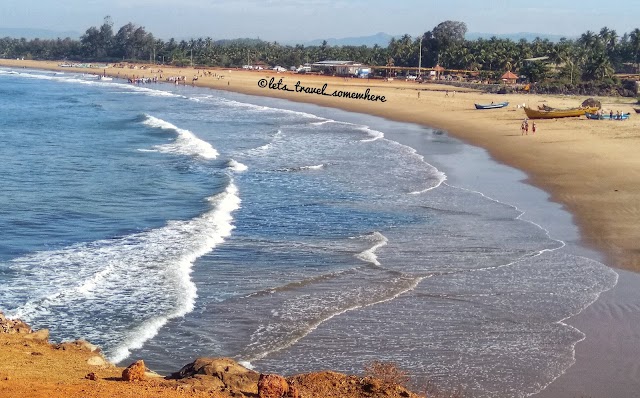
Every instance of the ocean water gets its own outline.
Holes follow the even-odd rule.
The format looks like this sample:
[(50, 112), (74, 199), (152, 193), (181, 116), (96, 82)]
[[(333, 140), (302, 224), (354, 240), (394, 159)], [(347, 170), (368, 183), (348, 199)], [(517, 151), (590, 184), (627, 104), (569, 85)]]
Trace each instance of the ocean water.
[[(436, 130), (421, 129), (426, 155), (392, 137), (417, 128), (409, 125), (375, 126), (366, 119), (329, 109), (197, 88), (162, 85), (132, 86), (121, 81), (99, 82), (76, 74), (0, 69), (0, 172), (3, 187), (0, 197), (0, 309), (39, 328), (50, 328), (53, 341), (84, 338), (101, 346), (110, 360), (124, 364), (142, 357), (153, 370), (172, 372), (198, 356), (229, 356), (265, 372), (289, 373), (328, 369), (359, 374), (371, 360), (393, 361), (410, 373), (413, 387), (419, 389), (429, 377), (444, 387), (461, 387), (476, 397), (524, 397), (540, 391), (574, 363), (574, 347), (585, 335), (563, 321), (580, 312), (616, 283), (617, 275), (596, 260), (579, 254), (547, 229), (544, 216), (531, 222), (522, 208), (494, 197), (496, 179), (457, 185), (442, 171), (451, 160), (451, 138)], [(471, 160), (471, 170), (486, 167), (482, 160)], [(512, 181), (505, 189), (518, 189)]]

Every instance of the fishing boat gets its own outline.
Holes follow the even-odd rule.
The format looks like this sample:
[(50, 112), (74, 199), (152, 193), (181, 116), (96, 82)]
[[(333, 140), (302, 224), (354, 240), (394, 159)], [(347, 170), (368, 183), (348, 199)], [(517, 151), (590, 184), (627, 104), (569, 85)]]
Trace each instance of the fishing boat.
[(550, 111), (542, 110), (536, 110), (528, 107), (524, 107), (524, 111), (529, 119), (551, 119), (556, 118), (575, 117), (579, 117), (587, 113), (596, 113), (599, 109), (596, 107), (584, 107), (568, 109), (548, 110)]
[(588, 119), (597, 120), (625, 120), (630, 118), (630, 113), (623, 114), (619, 115), (615, 115), (615, 113), (611, 118), (610, 114), (602, 113), (604, 114), (590, 113), (585, 113), (585, 115)]
[(102, 75), (102, 76), (99, 77), (99, 80), (106, 81), (111, 81), (113, 80), (112, 77), (110, 77)]
[(489, 109), (502, 108), (508, 106), (509, 103), (507, 102), (502, 102), (500, 103), (493, 103), (484, 105), (482, 104), (474, 104), (476, 109)]

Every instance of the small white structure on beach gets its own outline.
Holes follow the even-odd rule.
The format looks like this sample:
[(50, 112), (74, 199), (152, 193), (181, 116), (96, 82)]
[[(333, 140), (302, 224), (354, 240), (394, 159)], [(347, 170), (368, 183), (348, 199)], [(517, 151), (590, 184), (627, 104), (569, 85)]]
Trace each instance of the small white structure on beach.
[(352, 61), (330, 60), (317, 62), (312, 64), (312, 66), (321, 70), (328, 71), (333, 74), (340, 76), (359, 76), (364, 75), (368, 76), (369, 73), (371, 73), (371, 69), (363, 64)]

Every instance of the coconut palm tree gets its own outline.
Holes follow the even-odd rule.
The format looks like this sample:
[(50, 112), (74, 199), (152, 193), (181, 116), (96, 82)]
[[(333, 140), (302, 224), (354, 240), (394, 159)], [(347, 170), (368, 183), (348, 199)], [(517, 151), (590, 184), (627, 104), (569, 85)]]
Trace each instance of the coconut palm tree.
[(636, 69), (640, 74), (640, 29), (636, 27), (629, 35), (629, 43), (632, 56), (634, 61), (636, 65)]

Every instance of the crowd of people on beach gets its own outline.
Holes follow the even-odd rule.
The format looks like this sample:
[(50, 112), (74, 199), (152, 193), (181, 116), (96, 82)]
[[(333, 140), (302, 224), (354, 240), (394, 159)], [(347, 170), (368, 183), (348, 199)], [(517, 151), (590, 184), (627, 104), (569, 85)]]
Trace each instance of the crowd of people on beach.
[[(126, 77), (129, 83), (136, 84), (156, 83), (163, 80), (170, 83), (174, 83), (176, 85), (182, 84), (185, 85), (187, 84), (187, 77), (183, 75), (169, 76), (165, 78), (163, 77), (161, 69), (158, 69), (159, 77), (157, 74), (152, 77), (144, 77), (134, 76), (130, 78)], [(191, 78), (191, 83), (193, 86), (200, 76), (205, 77), (211, 77), (219, 79), (224, 79), (224, 75), (219, 75), (215, 72), (209, 71), (203, 70), (205, 71), (198, 70), (196, 74)], [(153, 69), (151, 69), (151, 73), (153, 73)]]

